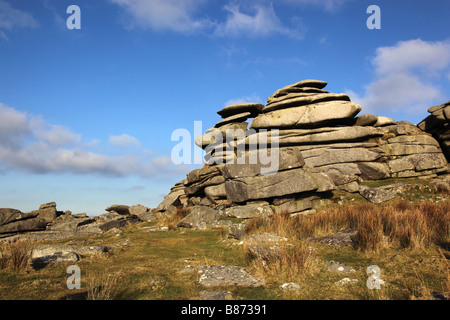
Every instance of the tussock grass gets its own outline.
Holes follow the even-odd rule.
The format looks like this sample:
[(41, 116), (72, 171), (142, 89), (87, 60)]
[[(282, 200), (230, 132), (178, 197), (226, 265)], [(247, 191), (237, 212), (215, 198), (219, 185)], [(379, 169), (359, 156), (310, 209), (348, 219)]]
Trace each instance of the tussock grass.
[(363, 251), (377, 251), (387, 245), (413, 249), (424, 249), (433, 244), (448, 249), (450, 244), (450, 201), (437, 202), (427, 202), (411, 203), (406, 200), (398, 200), (388, 204), (382, 205), (367, 203), (357, 203), (340, 206), (330, 206), (313, 215), (298, 215), (292, 218), (289, 214), (283, 213), (276, 214), (270, 219), (262, 219), (258, 218), (248, 224), (249, 233), (260, 232), (274, 232), (282, 236), (302, 240), (312, 237), (327, 235), (347, 229), (359, 229), (355, 242), (357, 249)]
[(251, 266), (255, 273), (271, 281), (280, 282), (292, 281), (294, 282), (303, 281), (314, 268), (316, 261), (313, 252), (307, 243), (298, 241), (290, 246), (280, 248), (276, 253), (267, 253), (257, 258), (251, 253), (246, 245), (244, 245), (244, 253), (245, 257)]
[(34, 247), (34, 243), (26, 240), (12, 241), (14, 242), (8, 241), (0, 242), (0, 269), (11, 269), (17, 272), (21, 271), (27, 268), (29, 264), (31, 257), (31, 253)]
[(86, 277), (86, 286), (87, 290), (86, 297), (87, 300), (113, 300), (117, 292), (117, 284), (120, 277), (116, 274), (112, 274), (100, 273), (101, 274), (88, 273)]
[(189, 207), (177, 207), (175, 211), (172, 216), (168, 215), (165, 215), (161, 217), (160, 218), (161, 223), (165, 226), (169, 228), (169, 230), (176, 230), (178, 222), (179, 222), (190, 213), (190, 211)]

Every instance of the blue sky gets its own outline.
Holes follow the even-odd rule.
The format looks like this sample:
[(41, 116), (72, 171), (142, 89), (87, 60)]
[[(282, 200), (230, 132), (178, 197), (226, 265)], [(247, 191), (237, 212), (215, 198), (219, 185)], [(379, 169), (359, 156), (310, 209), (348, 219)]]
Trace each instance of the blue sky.
[[(115, 203), (156, 207), (172, 186), (198, 165), (174, 165), (170, 158), (171, 150), (178, 143), (170, 140), (174, 129), (183, 128), (193, 133), (195, 121), (203, 120), (203, 132), (221, 119), (216, 112), (228, 104), (247, 101), (264, 103), (267, 97), (283, 86), (308, 78), (329, 81), (326, 90), (338, 93), (345, 92), (364, 109), (360, 114), (371, 113), (417, 123), (427, 115), (427, 107), (448, 101), (450, 94), (450, 1), (322, 0), (235, 1), (200, 0), (0, 0), (0, 207), (11, 207), (26, 211), (38, 208), (41, 203), (56, 201), (59, 209), (100, 215), (108, 205)], [(366, 27), (368, 5), (375, 4), (381, 8), (381, 30), (371, 30)], [(71, 5), (78, 5), (81, 11), (81, 30), (69, 30), (65, 22), (70, 16), (65, 10)]]

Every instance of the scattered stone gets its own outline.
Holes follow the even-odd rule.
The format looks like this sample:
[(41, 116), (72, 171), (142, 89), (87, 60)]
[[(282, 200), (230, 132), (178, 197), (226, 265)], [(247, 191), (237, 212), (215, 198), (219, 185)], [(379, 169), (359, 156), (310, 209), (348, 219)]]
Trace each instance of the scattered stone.
[(170, 229), (167, 227), (154, 227), (150, 228), (144, 231), (145, 232), (158, 232), (167, 231)]
[(314, 242), (326, 244), (336, 246), (353, 246), (355, 245), (354, 240), (359, 230), (355, 229), (347, 229), (328, 236), (311, 238), (310, 237), (309, 241)]
[(240, 224), (233, 224), (229, 226), (228, 231), (227, 238), (230, 239), (243, 240), (246, 235), (246, 225), (242, 223), (238, 223)]
[(326, 263), (328, 270), (336, 272), (344, 273), (355, 272), (355, 271), (353, 268), (346, 265), (342, 263), (334, 261), (329, 261), (331, 262)]
[(298, 284), (291, 282), (287, 283), (285, 283), (279, 286), (280, 289), (284, 291), (299, 291), (301, 288), (302, 287)]
[(187, 265), (186, 267), (179, 271), (179, 273), (183, 274), (186, 273), (190, 273), (195, 272), (195, 267), (191, 265)]
[(357, 279), (344, 278), (334, 283), (335, 285), (340, 286), (345, 286), (355, 284), (359, 282), (359, 280)]
[(264, 285), (264, 280), (262, 279), (256, 278), (251, 275), (244, 269), (240, 267), (236, 266), (199, 266), (199, 272), (201, 275), (199, 279), (200, 284), (206, 287), (228, 286), (247, 287), (259, 287)]

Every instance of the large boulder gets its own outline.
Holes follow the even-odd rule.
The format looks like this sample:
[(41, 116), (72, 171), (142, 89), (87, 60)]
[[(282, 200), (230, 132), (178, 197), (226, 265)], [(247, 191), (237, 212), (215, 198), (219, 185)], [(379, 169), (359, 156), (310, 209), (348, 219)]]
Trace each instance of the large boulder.
[(259, 103), (242, 103), (240, 104), (235, 104), (229, 105), (217, 112), (222, 118), (225, 118), (238, 114), (249, 112), (253, 117), (260, 113), (264, 107), (265, 106)]
[(44, 218), (40, 217), (38, 212), (34, 212), (24, 213), (16, 209), (4, 208), (0, 208), (0, 234), (4, 234), (22, 232), (43, 230), (46, 228), (47, 222)]
[(269, 128), (302, 128), (315, 126), (329, 122), (338, 120), (353, 119), (361, 110), (361, 106), (355, 103), (347, 101), (327, 101), (323, 102), (320, 102), (306, 106), (292, 107), (285, 109), (274, 110), (257, 116), (251, 123), (250, 128), (258, 129)]
[(351, 101), (347, 94), (323, 93), (319, 93), (321, 94), (303, 95), (299, 96), (295, 94), (291, 99), (287, 99), (288, 96), (282, 97), (282, 99), (274, 99), (263, 109), (263, 113), (265, 113), (276, 110), (301, 106), (316, 104), (320, 102), (335, 101)]
[(141, 221), (151, 221), (155, 219), (156, 219), (156, 215), (153, 213), (152, 213), (151, 209), (147, 207), (140, 204), (135, 205), (131, 206), (130, 205), (129, 210), (130, 214), (133, 215), (137, 216)]
[(305, 163), (300, 150), (294, 147), (283, 147), (275, 150), (268, 148), (259, 148), (252, 150), (246, 151), (244, 157), (241, 159), (243, 164), (238, 163), (226, 164), (222, 169), (223, 176), (227, 179), (231, 179), (255, 176), (263, 174), (275, 173), (278, 171), (282, 171), (302, 167)]
[(227, 208), (224, 211), (225, 215), (229, 217), (233, 217), (243, 219), (247, 219), (257, 217), (265, 217), (272, 216), (274, 212), (268, 202), (263, 201), (261, 202), (253, 203), (241, 206), (235, 206)]
[(112, 212), (112, 211), (116, 212), (121, 215), (126, 215), (130, 214), (129, 210), (129, 206), (127, 205), (122, 205), (114, 204), (116, 205), (112, 205), (106, 208), (105, 211)]
[(267, 141), (267, 145), (272, 145), (276, 142), (272, 138), (272, 136), (276, 137), (279, 146), (299, 146), (318, 144), (324, 144), (350, 142), (357, 142), (371, 139), (372, 138), (384, 136), (382, 129), (368, 126), (345, 126), (343, 127), (324, 127), (312, 129), (281, 129), (277, 131), (262, 131), (251, 134), (247, 137), (238, 141), (237, 145), (243, 144), (247, 146), (255, 144), (258, 145), (260, 141)]
[(221, 215), (219, 211), (209, 207), (203, 206), (195, 206), (189, 208), (189, 214), (180, 221), (176, 226), (180, 227), (199, 229), (205, 229), (209, 225), (219, 220)]
[(334, 183), (325, 175), (319, 172), (314, 172), (310, 170), (302, 168), (279, 172), (271, 175), (266, 175), (241, 178), (226, 181), (225, 186), (228, 200), (235, 203), (241, 203), (250, 200), (264, 199), (282, 196), (286, 195), (311, 191), (323, 192), (333, 190), (335, 187)]
[(57, 216), (56, 203), (54, 202), (49, 202), (51, 203), (42, 204), (39, 209), (38, 212), (39, 212), (39, 216), (45, 220), (48, 223), (52, 222)]

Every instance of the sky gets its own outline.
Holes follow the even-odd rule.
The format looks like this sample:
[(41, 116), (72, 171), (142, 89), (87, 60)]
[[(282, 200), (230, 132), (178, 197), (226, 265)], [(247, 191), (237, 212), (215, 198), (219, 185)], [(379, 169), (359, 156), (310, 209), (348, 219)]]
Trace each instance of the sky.
[[(191, 134), (192, 153), (194, 149), (194, 122), (201, 121), (203, 133), (221, 119), (215, 112), (230, 104), (244, 102), (264, 103), (277, 89), (304, 79), (315, 79), (328, 81), (327, 91), (346, 94), (363, 107), (360, 115), (369, 113), (417, 123), (427, 116), (427, 108), (448, 101), (450, 96), (450, 2), (443, 0), (276, 0), (224, 0), (0, 0), (0, 207), (14, 208), (25, 212), (37, 209), (43, 203), (56, 201), (58, 210), (99, 215), (111, 204), (141, 205), (155, 208), (175, 183), (184, 179), (189, 171), (203, 166), (197, 163), (175, 164), (171, 157), (172, 151), (181, 140), (171, 138), (175, 130), (183, 129)], [(380, 11), (367, 10), (372, 5), (377, 5)], [(72, 5), (78, 6), (79, 12), (67, 9)], [(379, 22), (379, 29), (367, 27)]]

